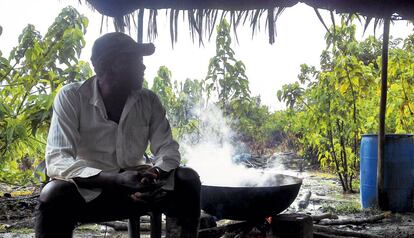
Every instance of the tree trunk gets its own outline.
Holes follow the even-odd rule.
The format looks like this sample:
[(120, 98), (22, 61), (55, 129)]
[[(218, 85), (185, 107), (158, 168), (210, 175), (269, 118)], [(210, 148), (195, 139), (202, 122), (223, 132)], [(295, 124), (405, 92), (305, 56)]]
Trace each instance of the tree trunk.
[(345, 185), (344, 180), (341, 173), (339, 172), (340, 170), (340, 166), (334, 149), (334, 145), (332, 133), (331, 128), (328, 134), (331, 146), (331, 153), (332, 157), (334, 160), (335, 165), (338, 172), (337, 173), (340, 179), (340, 181), (344, 192), (346, 190), (346, 186)]

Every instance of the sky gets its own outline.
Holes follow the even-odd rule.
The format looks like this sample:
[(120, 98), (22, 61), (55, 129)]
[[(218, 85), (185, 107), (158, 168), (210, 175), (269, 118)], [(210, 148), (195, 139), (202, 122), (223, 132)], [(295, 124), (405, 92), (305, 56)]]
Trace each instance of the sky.
[[(300, 65), (304, 63), (318, 66), (320, 54), (325, 47), (324, 35), (326, 31), (312, 8), (304, 4), (298, 4), (285, 10), (276, 22), (277, 34), (275, 43), (271, 45), (268, 42), (268, 35), (264, 28), (252, 38), (251, 30), (248, 25), (238, 28), (238, 44), (233, 34), (232, 48), (235, 52), (235, 58), (242, 61), (246, 67), (246, 74), (249, 79), (251, 93), (254, 97), (260, 95), (263, 104), (267, 105), (272, 110), (284, 109), (284, 103), (277, 101), (276, 92), (285, 84), (295, 82), (299, 73)], [(28, 23), (33, 24), (43, 36), (63, 7), (70, 5), (75, 7), (78, 11), (89, 19), (89, 25), (85, 36), (86, 44), (81, 56), (82, 60), (89, 61), (91, 48), (95, 39), (100, 36), (101, 16), (97, 11), (92, 10), (84, 4), (79, 4), (79, 0), (0, 0), (0, 24), (3, 28), (3, 33), (0, 37), (0, 50), (7, 56), (12, 47), (16, 46), (19, 34)], [(183, 81), (188, 78), (201, 80), (206, 77), (209, 59), (215, 55), (215, 39), (214, 35), (209, 43), (207, 39), (201, 47), (196, 39), (195, 43), (186, 32), (188, 28), (187, 23), (179, 22), (178, 41), (172, 48), (169, 32), (168, 18), (162, 10), (158, 15), (158, 38), (153, 41), (156, 47), (154, 55), (145, 58), (146, 70), (145, 76), (150, 85), (160, 66), (167, 66), (171, 71), (173, 80)], [(405, 37), (413, 32), (413, 26), (404, 21), (400, 21), (391, 26), (390, 34), (394, 37)], [(357, 25), (357, 39), (362, 39), (373, 33), (373, 24), (371, 24), (364, 35), (362, 25)], [(327, 24), (331, 22), (328, 12), (320, 10)], [(108, 28), (104, 25), (102, 33), (114, 31), (110, 23)], [(382, 32), (382, 27), (376, 30), (378, 37)], [(131, 36), (135, 38), (137, 32), (131, 32)], [(145, 36), (143, 42), (148, 42)]]

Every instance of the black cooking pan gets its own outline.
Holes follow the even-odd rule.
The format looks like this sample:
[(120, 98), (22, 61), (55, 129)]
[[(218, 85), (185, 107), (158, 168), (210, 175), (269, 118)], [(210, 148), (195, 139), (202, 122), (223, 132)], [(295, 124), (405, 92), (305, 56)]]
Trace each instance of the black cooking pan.
[(216, 216), (219, 219), (246, 220), (253, 220), (262, 219), (279, 213), (288, 208), (295, 199), (302, 183), (302, 180), (296, 177), (278, 174), (274, 176), (268, 186), (260, 187), (243, 186), (239, 187), (227, 187), (202, 185), (201, 192), (201, 205), (203, 210), (209, 214)]

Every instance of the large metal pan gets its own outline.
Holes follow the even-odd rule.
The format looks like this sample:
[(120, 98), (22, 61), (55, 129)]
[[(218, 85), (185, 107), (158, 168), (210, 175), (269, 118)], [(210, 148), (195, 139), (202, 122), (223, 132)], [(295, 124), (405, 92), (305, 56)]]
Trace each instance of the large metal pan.
[(289, 207), (296, 197), (302, 184), (302, 180), (296, 177), (278, 174), (273, 177), (271, 184), (265, 187), (226, 187), (202, 185), (201, 192), (201, 205), (203, 210), (209, 214), (216, 216), (219, 219), (246, 220), (253, 220), (262, 219), (279, 213)]

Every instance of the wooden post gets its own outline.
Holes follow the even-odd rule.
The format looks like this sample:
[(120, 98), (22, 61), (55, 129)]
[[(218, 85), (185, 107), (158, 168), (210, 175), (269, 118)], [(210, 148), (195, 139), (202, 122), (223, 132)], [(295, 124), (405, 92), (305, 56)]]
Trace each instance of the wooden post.
[(382, 60), (381, 83), (381, 91), (380, 106), (379, 123), (378, 146), (377, 176), (377, 191), (378, 205), (380, 209), (384, 210), (388, 210), (388, 198), (387, 194), (384, 189), (384, 156), (385, 134), (385, 119), (387, 96), (387, 80), (388, 58), (389, 34), (390, 22), (390, 18), (386, 18), (384, 21), (383, 44), (382, 49)]
[(137, 42), (139, 43), (143, 43), (143, 22), (144, 12), (144, 8), (140, 8), (142, 9), (139, 9), (138, 14), (138, 18), (137, 35)]

